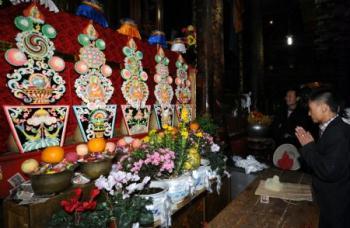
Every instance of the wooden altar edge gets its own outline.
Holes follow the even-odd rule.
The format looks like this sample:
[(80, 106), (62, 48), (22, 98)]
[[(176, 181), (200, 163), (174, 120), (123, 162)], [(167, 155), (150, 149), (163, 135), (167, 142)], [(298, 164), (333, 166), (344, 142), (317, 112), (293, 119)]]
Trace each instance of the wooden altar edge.
[[(86, 197), (94, 186), (93, 182), (81, 185), (73, 185), (68, 189), (49, 198), (48, 201), (42, 203), (21, 205), (8, 198), (4, 200), (4, 219), (6, 227), (27, 227), (44, 228), (53, 214), (61, 208), (59, 202), (64, 199), (71, 196), (74, 192), (73, 190), (78, 187), (83, 189), (83, 198)], [(198, 206), (197, 202), (206, 200), (209, 196), (218, 194), (214, 191), (210, 194), (205, 188), (196, 191), (191, 195), (187, 197), (182, 201), (177, 204), (175, 209), (171, 212), (172, 220), (172, 227), (182, 227), (183, 218), (178, 217), (184, 214), (187, 214), (188, 210), (195, 210)], [(145, 227), (160, 227), (161, 223), (159, 220)], [(225, 177), (222, 183), (227, 183), (230, 187), (230, 178)], [(210, 184), (214, 185), (218, 182), (212, 180)], [(198, 218), (204, 214), (198, 214)], [(222, 196), (221, 192), (218, 197)], [(202, 223), (204, 220), (201, 220)]]

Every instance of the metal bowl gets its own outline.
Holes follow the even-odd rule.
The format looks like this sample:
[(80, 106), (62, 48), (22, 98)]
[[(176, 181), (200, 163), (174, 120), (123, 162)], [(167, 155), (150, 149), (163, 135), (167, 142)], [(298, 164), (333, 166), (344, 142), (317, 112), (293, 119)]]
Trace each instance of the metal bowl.
[(89, 178), (92, 179), (96, 179), (101, 176), (99, 175), (104, 175), (104, 176), (108, 175), (112, 167), (112, 159), (104, 159), (104, 160), (92, 162), (82, 162), (80, 165), (81, 172)]
[(57, 193), (61, 192), (66, 189), (71, 185), (71, 181), (74, 172), (71, 170), (66, 170), (58, 173), (48, 174), (43, 174), (31, 175), (30, 178), (32, 187), (35, 194), (40, 195), (48, 194)]
[(268, 125), (256, 124), (249, 124), (247, 128), (247, 130), (248, 136), (253, 137), (267, 137), (269, 133), (269, 127)]

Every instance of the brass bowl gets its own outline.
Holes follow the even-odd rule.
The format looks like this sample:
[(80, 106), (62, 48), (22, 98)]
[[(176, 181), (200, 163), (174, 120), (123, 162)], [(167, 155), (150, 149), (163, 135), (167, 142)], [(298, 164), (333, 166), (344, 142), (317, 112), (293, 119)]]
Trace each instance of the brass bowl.
[(269, 133), (269, 126), (267, 125), (260, 124), (256, 123), (258, 124), (249, 124), (247, 128), (247, 132), (249, 137), (267, 137)]
[(112, 167), (112, 159), (104, 159), (104, 160), (92, 162), (84, 162), (80, 163), (80, 168), (81, 172), (89, 178), (92, 179), (96, 179), (102, 175), (107, 176), (109, 173)]
[(48, 194), (57, 193), (61, 192), (66, 189), (71, 185), (71, 180), (73, 176), (74, 172), (71, 170), (66, 170), (58, 173), (48, 174), (43, 174), (31, 175), (30, 177), (32, 188), (35, 194), (40, 195)]

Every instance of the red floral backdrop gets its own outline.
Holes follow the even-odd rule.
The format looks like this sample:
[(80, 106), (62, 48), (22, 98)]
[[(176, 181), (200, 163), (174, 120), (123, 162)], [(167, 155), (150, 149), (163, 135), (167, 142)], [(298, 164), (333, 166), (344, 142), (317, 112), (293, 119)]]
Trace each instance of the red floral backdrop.
[[(77, 37), (82, 31), (89, 21), (85, 18), (76, 16), (65, 12), (53, 13), (42, 7), (40, 7), (41, 12), (45, 15), (45, 22), (53, 26), (57, 31), (58, 35), (53, 41), (55, 45), (56, 51), (55, 55), (60, 55), (66, 60), (66, 67), (64, 71), (60, 73), (66, 82), (66, 92), (63, 97), (57, 104), (76, 105), (81, 104), (81, 100), (75, 95), (74, 85), (75, 79), (80, 76), (74, 70), (74, 59), (78, 54), (81, 46), (77, 41)], [(93, 24), (100, 36), (106, 43), (106, 50), (104, 51), (108, 64), (113, 68), (113, 73), (111, 79), (115, 89), (113, 96), (109, 103), (118, 105), (126, 103), (120, 90), (123, 80), (120, 75), (120, 71), (123, 66), (124, 56), (121, 49), (126, 45), (129, 38), (110, 29), (105, 29), (97, 24)], [(1, 107), (0, 114), (0, 128), (2, 133), (0, 135), (0, 167), (2, 170), (3, 178), (0, 182), (0, 197), (6, 196), (9, 186), (7, 180), (16, 172), (18, 172), (20, 164), (25, 158), (39, 156), (35, 152), (23, 154), (12, 154), (8, 155), (8, 151), (6, 142), (10, 134), (10, 129), (3, 110)], [(0, 10), (0, 40), (10, 43), (15, 47), (15, 39), (16, 35), (19, 31), (13, 23), (16, 16), (21, 15), (23, 11), (29, 4), (22, 4), (18, 6), (13, 6)], [(143, 52), (144, 56), (142, 63), (144, 68), (149, 74), (148, 84), (150, 91), (150, 96), (147, 103), (154, 104), (155, 98), (153, 93), (155, 84), (153, 80), (153, 75), (155, 72), (155, 64), (154, 57), (157, 51), (155, 46), (151, 46), (146, 42), (135, 39), (138, 49)], [(21, 101), (15, 98), (6, 86), (6, 75), (16, 69), (6, 62), (4, 55), (5, 51), (0, 51), (0, 105), (20, 105)], [(72, 135), (77, 127), (77, 123), (71, 107), (66, 133), (66, 138)], [(177, 54), (166, 50), (165, 52), (170, 61), (169, 68), (170, 74), (174, 77), (176, 73), (175, 62), (177, 58)], [(118, 106), (116, 126), (118, 128), (122, 120), (122, 115), (121, 110)]]

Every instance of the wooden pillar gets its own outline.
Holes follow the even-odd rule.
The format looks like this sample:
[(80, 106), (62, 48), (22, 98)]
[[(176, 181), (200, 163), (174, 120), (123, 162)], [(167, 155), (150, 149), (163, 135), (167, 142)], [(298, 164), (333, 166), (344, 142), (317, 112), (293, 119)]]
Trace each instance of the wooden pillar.
[[(252, 91), (252, 96), (253, 106), (256, 107), (260, 102), (259, 98), (263, 96), (263, 81), (264, 63), (263, 40), (263, 32), (262, 11), (262, 7), (261, 0), (249, 0), (245, 1), (246, 5), (246, 25), (245, 36), (244, 38), (246, 42), (245, 46), (248, 52), (247, 53), (246, 64), (245, 68), (249, 77), (250, 85), (248, 89)], [(260, 100), (263, 102), (263, 99)]]
[(212, 28), (212, 32), (209, 34), (212, 34), (211, 38), (213, 43), (212, 50), (212, 55), (210, 58), (212, 64), (213, 88), (213, 99), (211, 103), (213, 104), (213, 114), (216, 115), (221, 111), (218, 106), (216, 102), (220, 102), (223, 95), (223, 88), (222, 83), (224, 79), (224, 55), (223, 20), (224, 15), (223, 8), (223, 0), (212, 0), (212, 22), (211, 20)]
[(196, 7), (196, 21), (197, 37), (198, 59), (197, 91), (197, 113), (203, 113), (210, 112), (209, 99), (209, 78), (211, 74), (210, 63), (209, 57), (211, 53), (211, 42), (212, 40), (208, 34), (210, 34), (210, 27), (211, 9), (210, 4), (211, 0), (194, 0)]
[(220, 100), (222, 93), (222, 85), (224, 64), (223, 39), (223, 0), (194, 0), (195, 18), (197, 33), (198, 63), (197, 88), (197, 109), (199, 113), (210, 113), (215, 117), (217, 111), (216, 108), (216, 100)]

